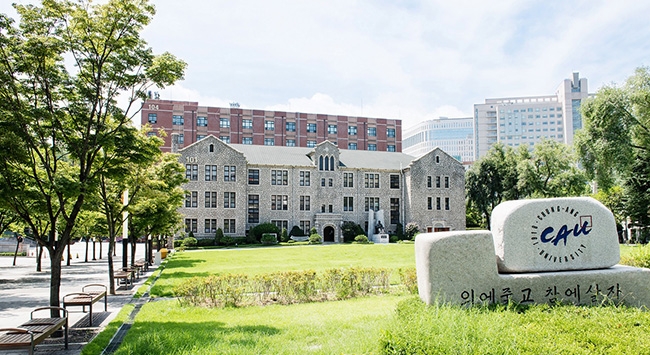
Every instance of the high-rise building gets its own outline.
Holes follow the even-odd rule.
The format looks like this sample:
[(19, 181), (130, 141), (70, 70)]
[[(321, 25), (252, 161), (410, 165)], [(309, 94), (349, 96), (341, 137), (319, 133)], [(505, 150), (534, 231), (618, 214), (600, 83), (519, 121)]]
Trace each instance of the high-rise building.
[(476, 135), (475, 146), (475, 155), (476, 159), (485, 155), (492, 145), (498, 142), (515, 147), (522, 145), (532, 146), (543, 139), (549, 139), (568, 144), (573, 144), (574, 132), (582, 127), (582, 118), (580, 112), (581, 102), (589, 96), (586, 78), (580, 78), (576, 71), (571, 79), (565, 79), (559, 86), (554, 95), (486, 99), (484, 104), (474, 104), (474, 122)]
[(474, 160), (474, 139), (475, 135), (473, 118), (469, 117), (465, 118), (453, 118), (442, 117), (421, 122), (416, 125), (405, 130), (403, 134), (403, 152), (415, 156), (422, 156), (429, 152), (437, 147), (453, 157), (465, 165), (471, 164)]
[(161, 128), (166, 132), (162, 151), (171, 151), (173, 137), (178, 148), (183, 148), (212, 134), (226, 143), (252, 145), (281, 146), (314, 148), (318, 144), (327, 140), (333, 143), (340, 149), (375, 151), (402, 152), (402, 133), (401, 120), (394, 119), (376, 118), (263, 110), (201, 106), (196, 102), (147, 99), (144, 104), (141, 113), (141, 123), (150, 125), (153, 129), (149, 134), (156, 134)]

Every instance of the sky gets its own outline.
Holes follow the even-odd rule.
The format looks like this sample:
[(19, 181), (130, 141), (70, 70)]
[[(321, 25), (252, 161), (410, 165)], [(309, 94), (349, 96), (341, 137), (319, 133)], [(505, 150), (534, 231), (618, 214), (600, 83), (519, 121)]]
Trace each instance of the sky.
[[(576, 72), (588, 80), (589, 92), (595, 92), (604, 85), (621, 84), (640, 66), (650, 65), (650, 1), (567, 1), (501, 0), (497, 1), (337, 0), (239, 0), (235, 1), (153, 0), (157, 13), (142, 35), (156, 53), (170, 52), (188, 63), (184, 81), (158, 91), (161, 99), (198, 101), (201, 106), (228, 107), (230, 102), (238, 102), (242, 108), (401, 119), (404, 128), (438, 117), (471, 117), (474, 104), (489, 98), (552, 95), (562, 81)], [(27, 3), (32, 1), (15, 0), (0, 2), (0, 11), (16, 18), (10, 2)]]

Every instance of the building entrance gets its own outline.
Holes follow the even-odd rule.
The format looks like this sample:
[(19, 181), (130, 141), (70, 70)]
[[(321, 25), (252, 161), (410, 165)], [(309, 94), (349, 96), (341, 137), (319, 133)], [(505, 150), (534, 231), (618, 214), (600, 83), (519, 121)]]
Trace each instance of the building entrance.
[(323, 238), (324, 242), (334, 242), (335, 240), (335, 232), (333, 227), (329, 226), (328, 226), (324, 228), (324, 234)]

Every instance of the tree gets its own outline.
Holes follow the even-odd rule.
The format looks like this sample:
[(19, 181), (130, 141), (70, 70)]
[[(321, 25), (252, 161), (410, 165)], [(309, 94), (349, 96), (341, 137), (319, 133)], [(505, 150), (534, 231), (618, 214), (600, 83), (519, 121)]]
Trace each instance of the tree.
[[(34, 239), (50, 253), (51, 269), (50, 305), (58, 307), (61, 275), (61, 257), (72, 236), (73, 228), (87, 196), (97, 190), (100, 177), (111, 167), (107, 159), (100, 159), (101, 152), (109, 152), (117, 159), (130, 150), (119, 140), (132, 134), (130, 110), (135, 102), (145, 98), (147, 89), (153, 86), (163, 87), (181, 79), (186, 64), (168, 53), (155, 56), (139, 34), (154, 14), (154, 8), (145, 0), (110, 0), (102, 4), (93, 4), (83, 1), (44, 0), (41, 7), (14, 5), (21, 19), (20, 27), (14, 27), (11, 19), (0, 13), (0, 128), (4, 132), (0, 144), (0, 168), (4, 197), (10, 200), (13, 210), (32, 228)], [(126, 94), (128, 103), (124, 111), (116, 106), (116, 99), (120, 94)], [(69, 59), (73, 65), (65, 65)]]
[[(131, 224), (134, 235), (151, 236), (156, 236), (158, 248), (161, 244), (160, 236), (172, 235), (178, 230), (181, 223), (181, 216), (177, 209), (182, 205), (186, 194), (180, 186), (187, 181), (184, 176), (185, 168), (178, 160), (178, 154), (163, 153), (155, 164), (148, 169), (146, 177), (143, 182), (143, 189), (131, 202), (129, 209), (131, 217)], [(149, 258), (151, 260), (151, 244), (148, 248)]]
[(538, 198), (545, 198), (571, 196), (580, 196), (587, 192), (588, 185), (586, 176), (582, 170), (578, 168), (576, 163), (577, 159), (571, 149), (567, 145), (554, 141), (545, 139), (535, 145), (532, 154), (519, 154), (525, 158), (518, 162), (518, 188), (528, 196)]
[(352, 221), (346, 221), (342, 224), (341, 228), (344, 239), (344, 242), (352, 242), (357, 235), (363, 234), (365, 233), (362, 227), (360, 226), (356, 223)]
[(216, 232), (215, 233), (215, 239), (214, 237), (215, 243), (213, 244), (217, 245), (221, 245), (222, 244), (222, 240), (224, 236), (223, 230), (221, 228), (217, 228)]
[[(506, 147), (501, 143), (497, 143), (490, 149), (486, 155), (473, 164), (466, 174), (466, 191), (468, 210), (475, 208), (483, 215), (487, 223), (488, 230), (490, 227), (490, 218), (492, 210), (500, 203), (507, 200), (516, 199), (520, 198), (520, 193), (518, 185), (518, 174), (517, 170), (518, 160), (515, 151), (510, 147)], [(520, 150), (520, 155), (525, 153)]]
[(417, 223), (413, 222), (408, 222), (405, 228), (405, 232), (406, 236), (409, 240), (413, 240), (415, 236), (419, 233), (419, 227)]
[(585, 101), (582, 106), (583, 129), (576, 134), (575, 145), (583, 165), (590, 179), (594, 179), (600, 188), (607, 189), (619, 183), (624, 187), (627, 214), (639, 225), (647, 227), (650, 222), (648, 207), (650, 196), (649, 186), (650, 174), (650, 68), (641, 66), (622, 86), (610, 85), (602, 87), (595, 96)]
[[(146, 136), (146, 129), (138, 131), (133, 128), (124, 132), (128, 134), (120, 135), (119, 152), (110, 149), (101, 150), (98, 160), (107, 168), (99, 177), (99, 192), (101, 211), (105, 219), (109, 237), (108, 274), (111, 294), (115, 294), (113, 274), (113, 251), (117, 234), (122, 231), (125, 215), (132, 203), (138, 198), (140, 194), (153, 179), (152, 175), (148, 170), (162, 154), (159, 148), (162, 142), (160, 138)], [(133, 224), (129, 223), (129, 232), (131, 243), (132, 255), (135, 255), (135, 244), (138, 234), (134, 231)], [(123, 250), (123, 257), (125, 261), (128, 256), (128, 250)], [(134, 260), (130, 260), (133, 266)]]

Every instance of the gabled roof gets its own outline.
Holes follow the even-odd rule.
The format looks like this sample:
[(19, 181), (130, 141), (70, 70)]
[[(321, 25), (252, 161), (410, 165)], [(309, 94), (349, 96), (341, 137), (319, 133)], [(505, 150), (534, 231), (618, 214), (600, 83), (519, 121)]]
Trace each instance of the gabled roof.
[[(230, 144), (229, 146), (242, 153), (250, 164), (271, 166), (275, 165), (292, 166), (299, 166), (312, 167), (313, 163), (309, 156), (314, 152), (314, 148), (274, 146), (246, 145), (240, 144)], [(383, 170), (397, 170), (407, 167), (415, 157), (402, 153), (353, 150), (339, 149), (339, 158), (341, 167), (362, 169)]]
[[(311, 158), (314, 154), (315, 148), (277, 146), (248, 145), (242, 144), (226, 144), (220, 141), (224, 146), (234, 150), (243, 154), (249, 164), (253, 165), (270, 166), (280, 166), (313, 167), (314, 165)], [(407, 154), (395, 152), (387, 152), (356, 150), (339, 149), (339, 155), (340, 167), (354, 169), (385, 170), (398, 170), (407, 168), (416, 158)], [(204, 144), (210, 144), (219, 139), (211, 135), (205, 138), (179, 150), (181, 152), (192, 146)]]

